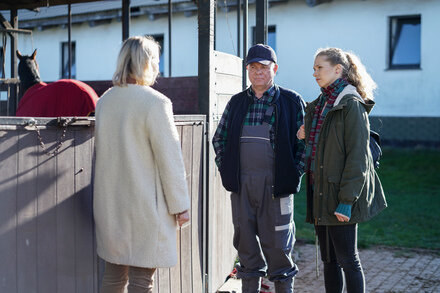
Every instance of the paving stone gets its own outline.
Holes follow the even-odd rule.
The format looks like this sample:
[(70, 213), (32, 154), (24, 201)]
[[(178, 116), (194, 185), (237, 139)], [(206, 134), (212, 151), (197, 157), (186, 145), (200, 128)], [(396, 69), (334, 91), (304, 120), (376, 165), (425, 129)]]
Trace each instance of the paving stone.
[[(374, 247), (372, 248), (359, 250), (359, 254), (364, 271), (366, 282), (366, 293), (440, 293), (440, 255), (431, 251), (417, 250), (406, 250), (384, 247)], [(314, 244), (306, 244), (302, 242), (297, 242), (295, 246), (295, 259), (300, 271), (295, 279), (295, 293), (324, 293), (323, 268), (322, 262), (319, 255), (319, 266), (320, 276), (316, 278), (316, 253)], [(241, 293), (241, 289), (235, 293)]]

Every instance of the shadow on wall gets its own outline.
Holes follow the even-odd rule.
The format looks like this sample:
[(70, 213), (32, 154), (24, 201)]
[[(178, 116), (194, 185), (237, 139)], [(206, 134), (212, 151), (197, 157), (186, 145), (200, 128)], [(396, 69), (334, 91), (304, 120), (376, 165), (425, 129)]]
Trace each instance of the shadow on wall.
[[(81, 132), (68, 130), (65, 140), (56, 156), (47, 156), (40, 146), (35, 131), (5, 127), (0, 132), (0, 168), (2, 176), (0, 183), (0, 273), (2, 279), (0, 292), (28, 292), (36, 290), (40, 292), (54, 292), (78, 288), (78, 292), (96, 292), (96, 258), (93, 224), (91, 175), (92, 129), (88, 128)], [(47, 149), (52, 152), (56, 148), (62, 128), (40, 129)]]
[[(0, 216), (0, 273), (3, 277), (1, 288), (3, 292), (34, 291), (37, 287), (40, 292), (57, 292), (74, 288), (81, 284), (82, 292), (94, 292), (96, 273), (96, 257), (93, 228), (91, 184), (69, 195), (67, 193), (64, 198), (54, 193), (54, 187), (57, 177), (66, 175), (56, 174), (50, 170), (39, 172), (37, 177), (29, 177), (26, 171), (16, 179), (21, 183), (19, 188), (12, 187), (1, 191), (2, 205)], [(19, 177), (27, 177), (22, 181)]]

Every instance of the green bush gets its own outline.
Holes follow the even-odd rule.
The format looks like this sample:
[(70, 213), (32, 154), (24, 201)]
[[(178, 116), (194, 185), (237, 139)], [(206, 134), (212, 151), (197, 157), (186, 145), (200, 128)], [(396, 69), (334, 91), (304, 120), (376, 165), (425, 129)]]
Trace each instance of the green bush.
[[(388, 208), (369, 222), (359, 224), (359, 233), (358, 238), (360, 247), (366, 247), (372, 245), (382, 245), (412, 248), (424, 248), (440, 250), (440, 150), (385, 148), (378, 173), (383, 185), (388, 204)], [(314, 238), (314, 230), (311, 224), (305, 223), (306, 203), (304, 187), (295, 197), (295, 218), (297, 229), (297, 238), (312, 242)]]

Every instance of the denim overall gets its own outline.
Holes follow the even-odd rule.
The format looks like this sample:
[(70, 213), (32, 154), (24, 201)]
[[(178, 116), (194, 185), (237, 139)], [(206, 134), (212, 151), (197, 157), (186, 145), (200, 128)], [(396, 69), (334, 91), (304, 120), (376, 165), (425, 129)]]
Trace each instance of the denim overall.
[(295, 240), (293, 214), (293, 194), (280, 198), (273, 198), (273, 175), (275, 154), (270, 141), (270, 125), (266, 122), (272, 115), (274, 109), (271, 105), (267, 110), (263, 124), (255, 126), (243, 126), (240, 142), (240, 192), (231, 194), (232, 213), (234, 228), (234, 245), (238, 252), (240, 262), (237, 266), (238, 272), (237, 276), (242, 279), (242, 293), (256, 293), (260, 292), (261, 277), (267, 274), (270, 280), (275, 282), (275, 289), (277, 293), (289, 293), (293, 292), (294, 277), (298, 271), (297, 266), (292, 262), (291, 254)]

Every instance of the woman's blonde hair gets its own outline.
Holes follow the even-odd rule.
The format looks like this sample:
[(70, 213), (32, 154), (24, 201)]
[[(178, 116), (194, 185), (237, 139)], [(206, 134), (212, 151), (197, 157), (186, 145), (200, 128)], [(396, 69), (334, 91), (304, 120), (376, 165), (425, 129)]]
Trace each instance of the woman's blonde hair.
[(135, 82), (136, 84), (149, 86), (154, 84), (159, 73), (159, 56), (160, 46), (151, 36), (135, 36), (127, 39), (123, 44), (119, 53), (117, 61), (117, 67), (112, 79), (113, 85), (120, 86), (125, 86), (129, 83)]
[(342, 67), (342, 78), (346, 79), (349, 83), (356, 87), (357, 91), (365, 101), (372, 100), (374, 99), (374, 91), (377, 87), (377, 85), (372, 78), (367, 72), (365, 66), (361, 62), (359, 58), (353, 53), (344, 51), (338, 48), (325, 48), (323, 49), (319, 49), (315, 55), (315, 58), (319, 56), (325, 56), (328, 62), (333, 66), (340, 64)]

